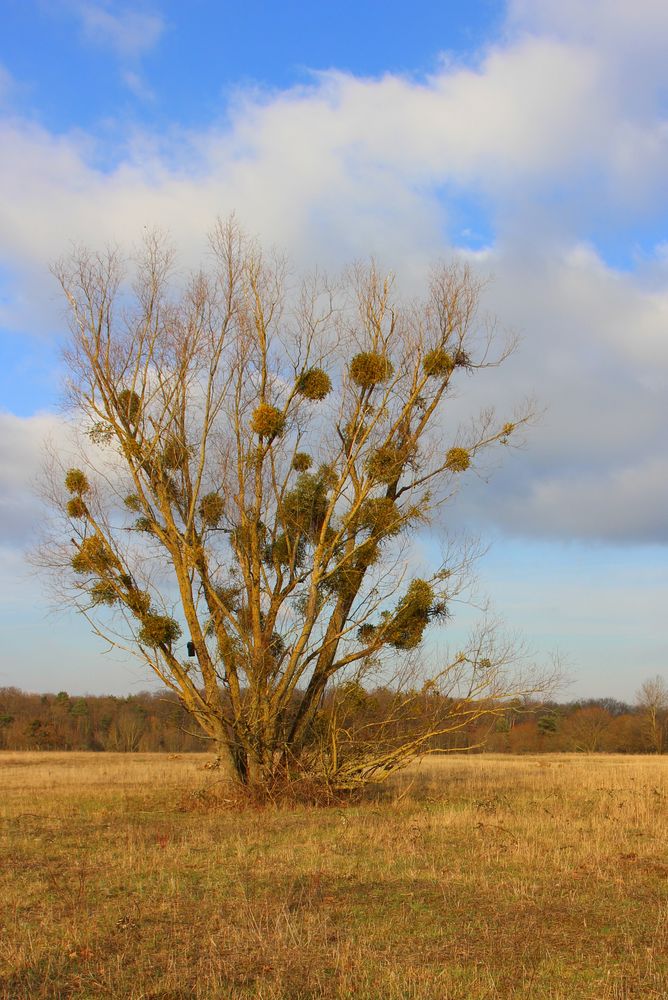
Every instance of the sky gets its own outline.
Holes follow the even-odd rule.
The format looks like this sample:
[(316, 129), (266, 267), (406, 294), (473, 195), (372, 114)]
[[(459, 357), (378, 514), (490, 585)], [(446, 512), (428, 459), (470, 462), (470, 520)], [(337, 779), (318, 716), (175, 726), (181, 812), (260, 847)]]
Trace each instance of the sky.
[(663, 0), (497, 0), (349, 2), (117, 2), (113, 0), (0, 0), (0, 685), (42, 691), (129, 693), (151, 686), (145, 670), (105, 648), (74, 613), (52, 607), (40, 577), (26, 566), (26, 555), (44, 515), (33, 492), (45, 439), (62, 438), (61, 352), (66, 336), (65, 312), (48, 267), (74, 243), (132, 246), (147, 225), (169, 230), (185, 267), (196, 266), (215, 217), (234, 211), (246, 230), (288, 252), (297, 268), (339, 269), (348, 261), (374, 255), (407, 289), (418, 290), (433, 260), (464, 259), (486, 280), (484, 306), (521, 339), (519, 349), (507, 364), (464, 387), (470, 405), (497, 404), (500, 410), (533, 395), (541, 415), (519, 451), (509, 449), (470, 476), (446, 516), (448, 530), (476, 533), (489, 547), (478, 568), (480, 592), (541, 657), (558, 651), (571, 679), (561, 698), (609, 696), (632, 701), (641, 681), (658, 673), (668, 680), (668, 449), (668, 7)]

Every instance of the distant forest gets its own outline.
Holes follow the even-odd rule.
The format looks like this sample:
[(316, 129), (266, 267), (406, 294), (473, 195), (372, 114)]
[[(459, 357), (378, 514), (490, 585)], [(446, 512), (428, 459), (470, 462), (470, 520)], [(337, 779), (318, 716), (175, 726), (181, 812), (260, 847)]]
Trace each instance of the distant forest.
[[(207, 751), (210, 745), (196, 733), (196, 725), (172, 694), (144, 692), (125, 697), (107, 696), (74, 697), (63, 691), (56, 694), (33, 694), (11, 687), (0, 689), (0, 750), (60, 750), (146, 752), (176, 752)], [(481, 749), (518, 754), (563, 751), (631, 753), (662, 753), (668, 750), (668, 712), (664, 705), (641, 704), (634, 706), (609, 698), (562, 703), (516, 702), (505, 707), (502, 713), (492, 720), (463, 729), (437, 741), (433, 749)], [(379, 688), (371, 692), (361, 692), (354, 702), (355, 724), (372, 719), (391, 695), (386, 689)]]

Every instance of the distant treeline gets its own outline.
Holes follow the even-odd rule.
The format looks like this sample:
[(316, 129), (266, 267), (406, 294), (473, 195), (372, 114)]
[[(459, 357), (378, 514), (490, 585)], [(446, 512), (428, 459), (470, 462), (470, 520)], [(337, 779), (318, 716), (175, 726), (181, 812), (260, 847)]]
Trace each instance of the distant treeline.
[(12, 750), (65, 750), (175, 752), (207, 750), (207, 742), (196, 734), (196, 725), (170, 693), (143, 692), (125, 697), (103, 695), (76, 697), (62, 691), (56, 694), (28, 694), (15, 688), (0, 688), (0, 748)]
[[(56, 694), (29, 694), (14, 688), (0, 688), (0, 750), (72, 750), (142, 752), (174, 752), (207, 751), (211, 745), (196, 733), (196, 725), (171, 693), (143, 692), (126, 697), (104, 696), (74, 697), (63, 691)], [(668, 748), (668, 712), (664, 706), (630, 705), (608, 698), (564, 703), (512, 703), (494, 718), (440, 738), (434, 746), (444, 749), (484, 748), (498, 752), (531, 753), (563, 751), (634, 753), (664, 753)], [(382, 687), (359, 698), (355, 711), (361, 716), (353, 722), (359, 723), (376, 714), (391, 694)]]

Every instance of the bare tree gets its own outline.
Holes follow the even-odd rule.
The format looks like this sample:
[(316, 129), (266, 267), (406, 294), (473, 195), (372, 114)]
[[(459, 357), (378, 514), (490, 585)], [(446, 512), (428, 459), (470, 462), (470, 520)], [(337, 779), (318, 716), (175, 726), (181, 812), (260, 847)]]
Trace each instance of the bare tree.
[[(55, 269), (69, 306), (72, 340), (66, 356), (68, 400), (83, 438), (77, 466), (53, 465), (49, 497), (61, 517), (46, 560), (68, 574), (75, 599), (101, 635), (133, 647), (180, 700), (213, 743), (225, 770), (242, 782), (266, 784), (279, 772), (301, 767), (326, 780), (351, 782), (386, 772), (434, 745), (434, 737), (498, 709), (504, 698), (542, 689), (545, 679), (518, 667), (512, 649), (485, 625), (468, 648), (437, 664), (425, 686), (415, 687), (416, 652), (428, 625), (446, 620), (470, 557), (446, 558), (431, 572), (413, 576), (407, 547), (417, 526), (426, 526), (485, 448), (508, 440), (529, 417), (529, 407), (499, 423), (490, 409), (465, 428), (447, 432), (441, 417), (456, 385), (474, 372), (503, 362), (513, 345), (494, 346), (494, 324), (478, 316), (481, 285), (465, 264), (435, 267), (424, 301), (399, 305), (392, 281), (373, 265), (352, 267), (336, 288), (317, 275), (293, 288), (285, 260), (264, 254), (231, 220), (214, 227), (208, 268), (192, 275), (177, 293), (172, 251), (159, 235), (148, 236), (127, 287), (119, 253), (79, 250)], [(391, 674), (397, 696), (364, 733), (347, 733), (342, 706), (353, 684)]]
[(587, 705), (579, 708), (566, 719), (561, 728), (563, 738), (570, 744), (570, 748), (576, 751), (592, 753), (599, 752), (604, 749), (606, 736), (612, 723), (612, 718), (604, 707), (593, 705)]
[(668, 685), (663, 677), (657, 675), (642, 682), (637, 694), (636, 699), (643, 716), (643, 739), (650, 750), (660, 754), (664, 752), (668, 738)]

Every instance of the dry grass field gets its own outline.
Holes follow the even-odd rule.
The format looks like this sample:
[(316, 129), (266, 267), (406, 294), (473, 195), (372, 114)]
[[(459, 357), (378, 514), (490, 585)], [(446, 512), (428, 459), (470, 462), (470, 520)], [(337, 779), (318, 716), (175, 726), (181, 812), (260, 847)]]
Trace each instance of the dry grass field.
[(3, 1000), (249, 998), (303, 1000), (310, 998), (474, 1000), (519, 997), (556, 1000), (618, 1000), (668, 998), (668, 759), (561, 755), (547, 758), (457, 757), (429, 761), (347, 808), (222, 809), (214, 806), (216, 774), (202, 770), (202, 756), (0, 753), (0, 996)]

